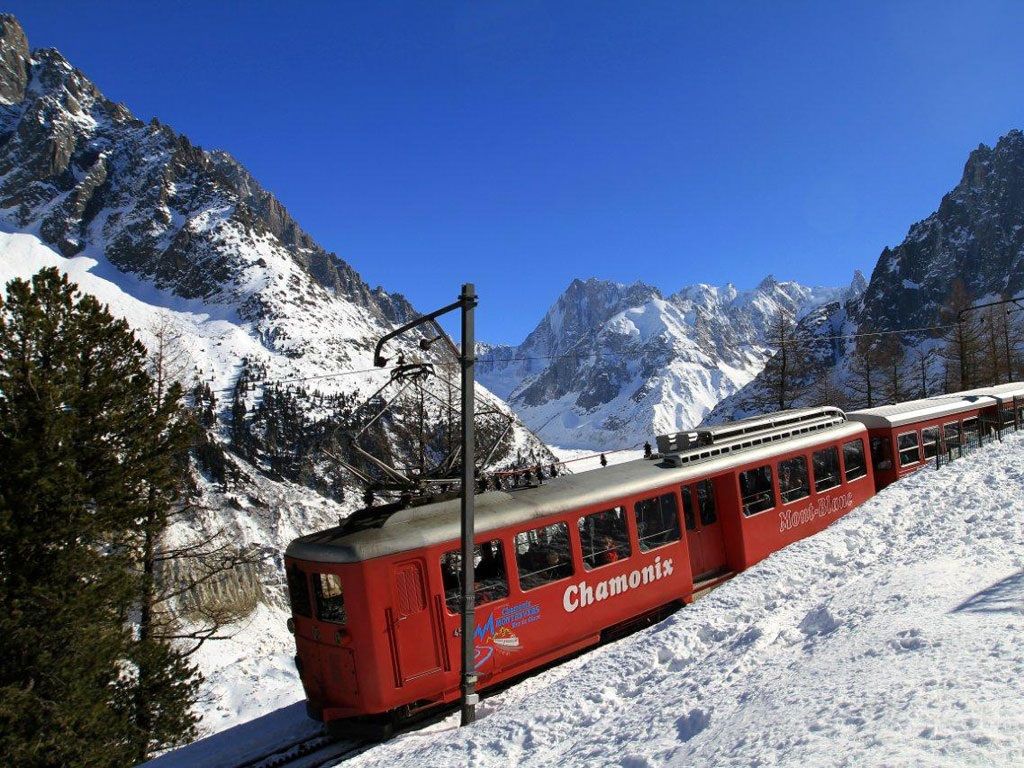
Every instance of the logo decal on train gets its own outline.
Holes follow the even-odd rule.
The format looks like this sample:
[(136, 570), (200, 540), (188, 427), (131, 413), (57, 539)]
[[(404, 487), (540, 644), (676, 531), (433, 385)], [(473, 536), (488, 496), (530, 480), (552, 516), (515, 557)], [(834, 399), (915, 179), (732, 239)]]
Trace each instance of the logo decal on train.
[(673, 571), (673, 559), (657, 556), (654, 563), (628, 573), (615, 576), (592, 585), (584, 581), (568, 586), (563, 593), (563, 607), (566, 612), (570, 613), (598, 602), (623, 595), (627, 592), (671, 575)]
[(829, 498), (820, 498), (815, 502), (798, 509), (780, 511), (780, 533), (791, 529), (808, 523), (819, 517), (825, 517), (842, 511), (853, 505), (853, 492), (848, 492), (840, 496)]
[(530, 600), (525, 600), (514, 605), (502, 607), (498, 613), (492, 609), (485, 621), (477, 624), (474, 632), (475, 648), (475, 667), (478, 671), (491, 659), (496, 651), (503, 654), (511, 654), (521, 650), (521, 641), (515, 631), (540, 619), (542, 610), (540, 605)]

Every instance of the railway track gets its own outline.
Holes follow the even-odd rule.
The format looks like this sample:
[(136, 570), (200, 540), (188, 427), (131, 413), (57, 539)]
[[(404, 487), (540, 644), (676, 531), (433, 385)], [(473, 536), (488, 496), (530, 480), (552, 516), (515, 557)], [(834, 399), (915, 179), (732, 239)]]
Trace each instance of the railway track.
[(323, 734), (294, 740), (243, 762), (235, 764), (230, 768), (321, 768), (336, 764), (369, 748), (371, 743), (337, 739)]

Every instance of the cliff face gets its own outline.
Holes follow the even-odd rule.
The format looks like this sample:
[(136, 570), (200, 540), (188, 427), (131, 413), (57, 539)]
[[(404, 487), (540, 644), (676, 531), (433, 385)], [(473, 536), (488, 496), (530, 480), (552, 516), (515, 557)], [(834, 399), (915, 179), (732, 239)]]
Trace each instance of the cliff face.
[[(852, 380), (864, 376), (850, 372), (856, 334), (879, 334), (863, 337), (894, 344), (876, 360), (877, 367), (898, 368), (904, 398), (943, 392), (947, 386), (956, 389), (956, 376), (950, 376), (936, 350), (942, 348), (940, 309), (949, 302), (956, 283), (962, 283), (968, 299), (978, 303), (1024, 294), (1024, 133), (1014, 129), (998, 140), (994, 148), (981, 145), (969, 155), (960, 182), (943, 197), (936, 212), (911, 226), (902, 244), (883, 250), (863, 291), (832, 307), (827, 321), (801, 323), (800, 332), (816, 352), (796, 405), (820, 402), (824, 394), (851, 407), (864, 407), (863, 383), (851, 387)], [(761, 375), (741, 391), (723, 401), (707, 418), (712, 422), (749, 415), (763, 401), (766, 382)], [(875, 398), (884, 397), (888, 388), (876, 385)], [(1021, 335), (1010, 317), (1012, 338)], [(823, 335), (833, 337), (827, 346), (820, 341)], [(1020, 357), (1019, 342), (1010, 356)]]
[(1024, 291), (1024, 134), (1014, 129), (998, 140), (994, 148), (981, 145), (969, 155), (960, 183), (945, 196), (933, 214), (912, 226), (903, 242), (895, 248), (886, 248), (880, 256), (855, 318), (861, 324), (887, 329), (901, 329), (935, 325), (939, 307), (948, 299), (953, 279), (961, 279), (970, 295), (976, 299), (1004, 294), (1017, 295)]
[(483, 348), (478, 373), (482, 382), (511, 403), (521, 417), (548, 442), (566, 447), (613, 448), (638, 446), (657, 434), (695, 426), (718, 402), (751, 381), (772, 352), (763, 332), (770, 318), (780, 313), (797, 318), (840, 293), (834, 289), (810, 288), (768, 276), (754, 290), (740, 291), (733, 286), (693, 285), (665, 298), (656, 288), (640, 283), (624, 285), (598, 280), (574, 280), (521, 345)]
[(402, 297), (371, 289), (348, 264), (319, 246), (297, 223), (282, 205), (225, 151), (209, 152), (193, 145), (186, 136), (155, 120), (147, 124), (135, 118), (123, 105), (110, 102), (88, 78), (53, 49), (30, 51), (24, 32), (11, 15), (0, 16), (0, 214), (13, 228), (34, 233), (65, 256), (101, 253), (119, 270), (139, 277), (182, 298), (240, 305), (246, 319), (265, 319), (273, 310), (257, 296), (252, 281), (267, 277), (268, 261), (245, 252), (263, 247), (297, 267), (330, 295), (345, 299), (384, 322), (402, 322), (412, 310)]
[[(55, 267), (129, 323), (150, 350), (162, 338), (173, 370), (166, 371), (209, 407), (207, 442), (193, 456), (193, 511), (168, 533), (172, 544), (218, 534), (240, 547), (257, 549), (265, 555), (255, 567), (233, 570), (196, 599), (224, 599), (257, 609), (238, 631), (237, 654), (226, 664), (214, 644), (205, 645), (198, 659), (207, 677), (206, 695), (228, 690), (269, 702), (265, 667), (280, 678), (285, 702), (302, 695), (291, 662), (295, 642), (285, 628), (282, 552), (292, 538), (334, 524), (361, 504), (362, 490), (326, 456), (324, 441), (350, 429), (356, 405), (389, 380), (387, 371), (373, 370), (372, 351), (377, 340), (416, 313), (402, 295), (368, 286), (351, 266), (321, 247), (250, 173), (226, 152), (204, 150), (156, 119), (146, 124), (104, 96), (94, 84), (55, 50), (32, 50), (15, 18), (0, 14), (0, 293), (11, 278), (27, 278), (43, 267)], [(495, 461), (511, 462), (517, 454), (553, 458), (517, 420)], [(413, 463), (415, 446), (396, 431), (414, 429), (396, 418), (377, 437), (396, 464)], [(414, 338), (389, 344), (389, 356), (426, 357), (437, 363), (444, 350), (420, 351)], [(225, 712), (208, 710), (203, 728), (208, 731), (227, 724)], [(425, 430), (432, 435), (449, 427), (432, 413)], [(507, 413), (507, 407), (481, 388), (486, 405)], [(408, 399), (399, 403), (418, 414)]]

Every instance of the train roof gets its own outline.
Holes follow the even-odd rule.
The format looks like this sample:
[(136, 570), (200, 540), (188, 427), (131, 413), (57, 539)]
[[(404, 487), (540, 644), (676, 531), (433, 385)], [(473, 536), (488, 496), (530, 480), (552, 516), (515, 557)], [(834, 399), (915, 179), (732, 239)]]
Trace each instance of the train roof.
[(986, 387), (982, 387), (955, 393), (954, 394), (958, 396), (986, 396), (994, 398), (1001, 404), (1011, 403), (1015, 397), (1024, 402), (1024, 382), (1011, 382), (1003, 384)]
[(960, 394), (932, 397), (855, 411), (846, 413), (849, 419), (863, 423), (868, 428), (893, 428), (917, 422), (953, 415), (980, 408), (995, 406), (997, 401), (990, 396), (959, 393)]
[[(729, 452), (676, 466), (666, 460), (639, 459), (583, 473), (554, 478), (541, 485), (506, 491), (491, 491), (475, 497), (475, 525), (477, 534), (580, 508), (610, 504), (619, 499), (720, 473), (742, 465), (770, 459), (780, 453), (806, 449), (822, 443), (864, 434), (864, 426), (856, 422), (844, 421), (782, 441), (778, 429), (758, 445), (749, 439)], [(343, 525), (301, 537), (291, 543), (285, 552), (288, 557), (314, 562), (351, 563), (399, 553), (458, 539), (460, 535), (460, 499), (450, 500), (401, 509), (386, 517), (379, 526), (350, 531)]]

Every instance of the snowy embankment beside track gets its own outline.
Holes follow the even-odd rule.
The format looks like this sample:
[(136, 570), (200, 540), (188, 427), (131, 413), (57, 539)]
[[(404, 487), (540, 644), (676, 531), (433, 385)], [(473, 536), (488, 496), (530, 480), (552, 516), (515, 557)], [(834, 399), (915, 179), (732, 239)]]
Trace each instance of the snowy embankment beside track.
[(1016, 435), (939, 470), (927, 468), (883, 492), (820, 534), (782, 551), (655, 627), (561, 665), (481, 703), (477, 725), (458, 730), (456, 715), (431, 728), (398, 737), (347, 762), (346, 766), (407, 766), (612, 765), (643, 766), (1022, 765), (1024, 756), (1024, 435)]

